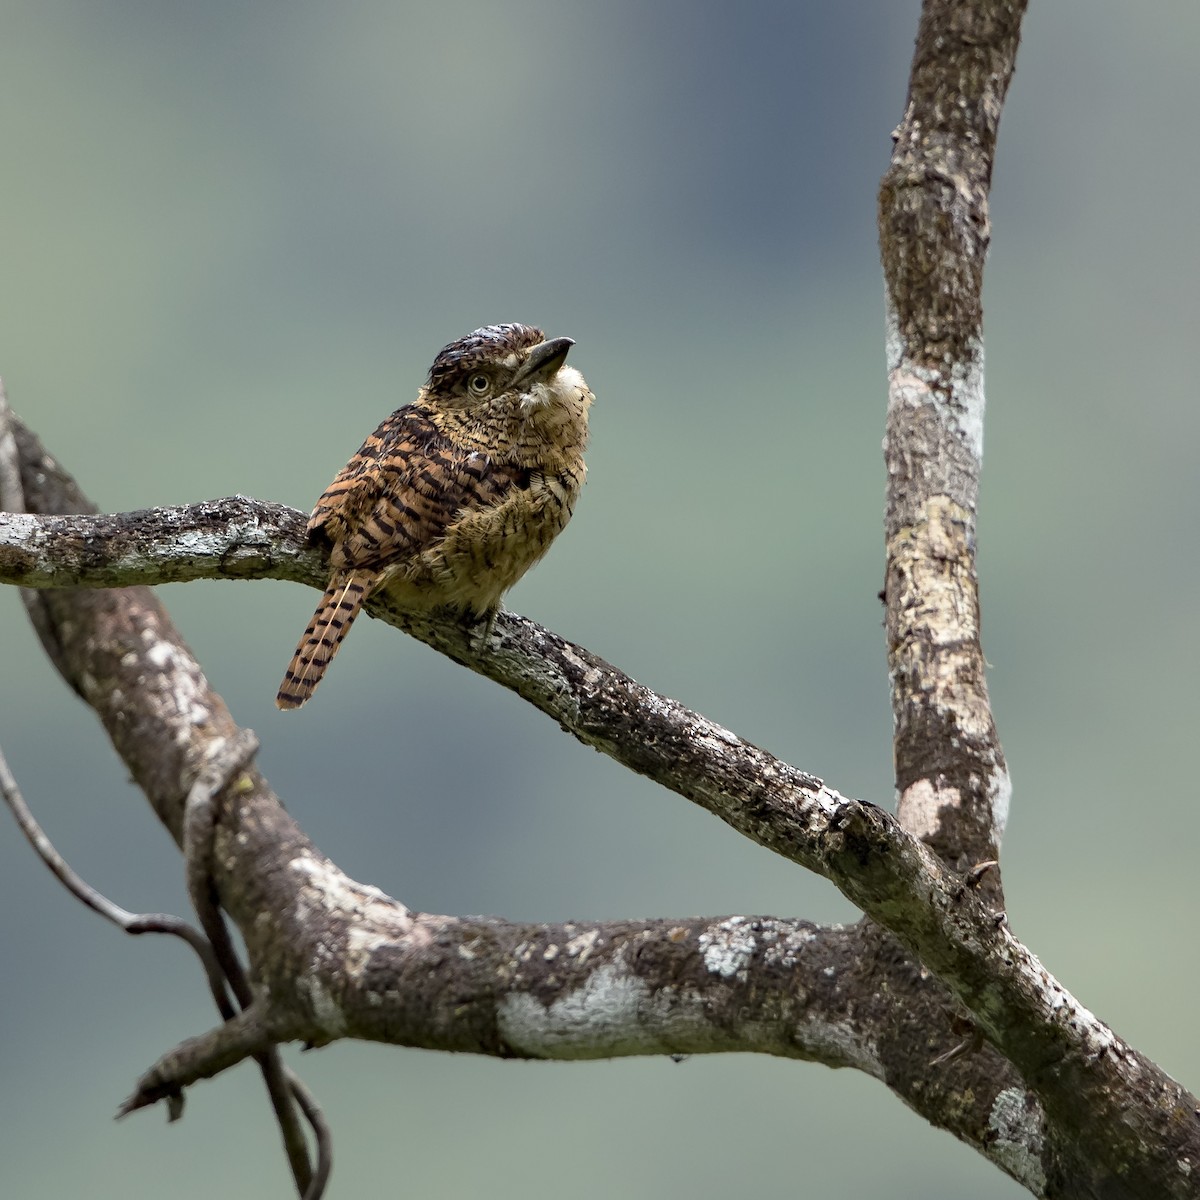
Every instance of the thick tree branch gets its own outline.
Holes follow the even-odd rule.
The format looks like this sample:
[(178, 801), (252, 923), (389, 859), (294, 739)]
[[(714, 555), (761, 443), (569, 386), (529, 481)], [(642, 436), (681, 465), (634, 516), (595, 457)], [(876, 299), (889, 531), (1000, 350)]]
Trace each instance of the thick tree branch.
[[(788, 993), (803, 995), (803, 1023), (812, 1033), (788, 1034), (804, 1055), (833, 1064), (855, 1062), (887, 1080), (890, 1087), (933, 1123), (951, 1131), (1018, 1176), (1034, 1161), (1041, 1134), (1036, 1107), (1029, 1107), (1015, 1072), (990, 1048), (960, 1058), (930, 1081), (927, 1062), (964, 1043), (949, 993), (927, 971), (914, 965), (890, 938), (868, 922), (851, 930), (813, 930), (797, 924), (807, 951), (789, 965)], [(227, 712), (155, 600), (144, 588), (126, 588), (119, 592), (64, 589), (24, 592), (47, 650), (72, 686), (93, 706), (163, 822), (180, 839), (184, 801), (211, 745), (237, 733)], [(232, 857), (217, 849), (218, 886), (224, 906), (239, 921), (262, 979), (276, 979), (275, 994), (289, 996), (309, 963), (322, 965), (331, 976), (306, 993), (335, 994), (341, 961), (325, 952), (324, 927), (313, 922), (313, 940), (305, 940), (306, 922), (300, 922), (297, 942), (287, 942), (279, 925), (254, 920), (262, 912), (296, 913), (301, 883), (289, 865), (313, 853), (261, 780), (251, 775), (254, 786), (217, 826), (238, 822), (235, 835), (221, 835)], [(14, 417), (9, 431), (20, 445), (18, 492), (33, 506), (53, 512), (91, 507), (75, 485)], [(721, 921), (711, 921), (690, 932), (694, 973), (724, 983)], [(529, 931), (521, 929), (508, 951), (479, 965), (486, 975), (507, 979), (525, 958)], [(517, 658), (517, 676), (533, 693), (567, 693), (567, 685), (556, 686), (553, 671)], [(719, 1004), (704, 996), (702, 1009), (727, 1026), (737, 1024), (738, 997)], [(668, 945), (694, 922), (656, 926)], [(546, 944), (562, 945), (562, 929), (538, 926)], [(439, 1045), (440, 1032), (416, 1032), (416, 1045)], [(573, 647), (567, 653), (573, 670), (591, 670)], [(439, 1030), (448, 1020), (435, 1007), (425, 1018)], [(743, 950), (760, 947), (753, 929), (739, 940)], [(474, 982), (442, 993), (451, 996), (481, 990)], [(444, 636), (468, 639), (453, 625)], [(1018, 1110), (1025, 1116), (1018, 1125), (1009, 1114)], [(752, 985), (754, 960), (744, 968)], [(511, 618), (518, 632), (528, 624)], [(598, 1000), (582, 1005), (586, 1014)]]
[[(345, 877), (306, 840), (252, 768), (243, 779), (244, 793), (221, 800), (215, 859), (221, 901), (240, 926), (272, 1003), (271, 1035), (321, 1043), (342, 1035), (503, 1055), (554, 1057), (750, 1049), (871, 1068), (874, 1057), (836, 1016), (838, 999), (821, 991), (822, 970), (807, 970), (839, 935), (795, 923), (744, 928), (741, 919), (587, 927), (525, 926), (418, 915)], [(1161, 1127), (1163, 1145), (1184, 1153), (1197, 1137), (1193, 1098), (1116, 1037), (1054, 981), (968, 887), (882, 809), (850, 799), (625, 676), (602, 660), (521, 618), (505, 613), (486, 653), (474, 655), (466, 629), (433, 621), (410, 624), (414, 634), (529, 698), (576, 736), (701, 804), (749, 837), (826, 876), (910, 948), (970, 1010), (979, 1028), (1059, 1112), (1087, 1091), (1106, 1121), (1131, 1104)], [(233, 737), (237, 728), (148, 591), (40, 591), (70, 681), (96, 709), (165, 824), (180, 839), (185, 798), (213, 738)], [(986, 1126), (967, 1135), (1036, 1192), (1045, 1178), (1034, 1151), (1050, 1136), (1021, 1085), (994, 1091)], [(89, 577), (55, 562), (93, 528), (84, 517), (78, 524), (23, 529), (25, 551), (37, 543), (38, 570), (81, 584)], [(178, 514), (171, 519), (194, 572), (203, 561), (217, 578), (243, 532), (246, 501), (237, 501), (239, 521), (199, 559)], [(26, 478), (69, 491), (18, 426)], [(202, 1038), (186, 1059), (190, 1071), (226, 1061), (223, 1040), (206, 1061)], [(772, 985), (773, 959), (786, 939), (801, 948)], [(303, 546), (285, 541), (274, 561), (299, 561)], [(441, 999), (466, 996), (448, 1021)], [(406, 620), (380, 603), (375, 611), (398, 625)], [(204, 505), (201, 524), (213, 533), (213, 506)], [(564, 948), (590, 946), (586, 959)], [(253, 573), (270, 574), (265, 558)]]
[[(889, 396), (885, 457), (888, 470), (886, 620), (894, 718), (899, 820), (956, 867), (997, 857), (1011, 789), (986, 690), (975, 563), (975, 523), (983, 438), (982, 280), (990, 232), (988, 198), (1000, 117), (1016, 59), (1026, 0), (924, 0), (904, 117), (879, 195), (880, 240), (887, 293)], [(1171, 1080), (1116, 1039), (1108, 1040), (1097, 1023), (1085, 1044), (1055, 1054), (1048, 1044), (1027, 1057), (1012, 1046), (1004, 1047), (1043, 1102), (1050, 1120), (1043, 1165), (1045, 1194), (1194, 1196), (1198, 1148), (1196, 1110)], [(1002, 903), (995, 871), (982, 884), (996, 904)], [(1125, 1088), (1113, 1091), (1105, 1060), (1116, 1066)]]
[[(381, 595), (370, 610), (529, 700), (581, 740), (702, 806), (754, 841), (832, 880), (849, 899), (900, 937), (949, 983), (969, 1006), (996, 985), (987, 960), (1009, 964), (1000, 974), (1014, 987), (1009, 1001), (1028, 1012), (1033, 995), (1012, 970), (1012, 950), (1018, 945), (965, 884), (882, 808), (842, 796), (815, 777), (788, 765), (682, 705), (639, 684), (597, 656), (520, 617), (502, 614), (492, 643), (482, 655), (473, 652), (469, 631), (452, 623), (416, 619), (391, 607)], [(20, 548), (25, 565), (34, 557), (37, 578), (75, 585), (114, 581), (111, 566), (98, 566), (104, 544), (97, 531), (120, 528), (116, 541), (123, 554), (140, 562), (173, 560), (180, 539), (189, 577), (222, 578), (226, 561), (238, 555), (250, 501), (230, 500), (234, 513), (221, 535), (217, 521), (223, 501), (169, 511), (169, 537), (155, 531), (151, 513), (52, 521), (35, 529), (0, 518), (0, 546)], [(274, 556), (264, 556), (242, 576), (275, 577), (280, 562), (299, 562), (305, 545), (285, 539)], [(179, 827), (179, 811), (160, 813), (173, 832)], [(77, 547), (88, 543), (92, 567), (80, 562)], [(17, 572), (16, 582), (34, 577), (33, 567)], [(323, 586), (320, 572), (307, 581)], [(200, 688), (191, 674), (187, 687)], [(10, 580), (0, 565), (0, 582)], [(175, 577), (169, 565), (162, 576)]]
[[(1000, 115), (1015, 63), (1025, 0), (925, 0), (903, 121), (895, 133), (895, 149), (879, 195), (880, 240), (887, 295), (889, 398), (885, 451), (888, 478), (886, 512), (886, 625), (895, 730), (894, 751), (901, 822), (961, 870), (978, 861), (997, 858), (1011, 789), (986, 690), (975, 563), (975, 523), (982, 450), (984, 409), (981, 289), (989, 235), (988, 197)], [(985, 894), (1002, 906), (998, 872), (984, 883)]]
[(237, 496), (204, 503), (113, 515), (98, 514), (83, 522), (78, 515), (51, 517), (0, 511), (0, 581), (34, 589), (66, 587), (123, 587), (216, 578), (274, 578), (317, 586), (328, 570), (323, 554), (305, 541), (306, 515), (286, 506)]
[[(871, 1063), (829, 982), (854, 965), (852, 934), (796, 922), (754, 922), (744, 919), (614, 923), (601, 926), (518, 925), (415, 914), (375, 890), (348, 880), (305, 839), (252, 766), (241, 779), (245, 791), (224, 801), (213, 863), (222, 901), (250, 942), (259, 972), (286, 992), (285, 980), (300, 980), (301, 1010), (274, 1016), (276, 1034), (320, 1043), (339, 1036), (367, 1037), (413, 1045), (532, 1057), (592, 1057), (622, 1053), (691, 1053), (736, 1047), (818, 1058), (833, 1065)], [(55, 626), (70, 631), (71, 680), (97, 709), (167, 827), (181, 840), (187, 795), (213, 740), (235, 737), (236, 728), (152, 596), (141, 588), (118, 591), (43, 591), (37, 599), (55, 610)], [(52, 522), (53, 534), (37, 538), (39, 555), (65, 545), (71, 554), (81, 541), (69, 520)], [(209, 548), (208, 568), (217, 572), (247, 525), (235, 521)], [(795, 1007), (795, 1022), (767, 1023), (764, 1016), (738, 1031), (737, 1012), (781, 1011)], [(438, 996), (472, 996), (472, 1020), (461, 1002), (456, 1020), (446, 1021)], [(205, 1075), (203, 1047), (192, 1044), (187, 1055), (189, 1079)], [(163, 740), (180, 754), (171, 773), (163, 768)], [(301, 557), (301, 546), (285, 542), (275, 561)], [(214, 1038), (212, 1063), (224, 1063), (229, 1043)], [(81, 604), (91, 608), (89, 627), (66, 608)], [(212, 535), (214, 506), (205, 505), (202, 521)], [(92, 582), (75, 564), (71, 583)], [(45, 462), (38, 465), (43, 488), (52, 477)], [(286, 863), (286, 871), (263, 871), (264, 862)], [(535, 998), (546, 1011), (535, 1019), (528, 1006)], [(137, 522), (142, 533), (155, 525), (145, 514)], [(194, 549), (186, 523), (175, 526)], [(96, 561), (103, 557), (103, 541), (95, 539)], [(555, 1008), (549, 999), (560, 994), (569, 1000)], [(811, 1019), (816, 1032), (807, 1039), (803, 1027)], [(153, 682), (145, 678), (147, 662), (155, 666)], [(705, 986), (682, 987), (689, 975)], [(769, 972), (778, 972), (775, 986), (765, 986)], [(247, 501), (232, 502), (244, 518)]]
[[(802, 922), (755, 923), (745, 919), (609, 924), (586, 928), (517, 925), (414, 914), (381, 894), (347, 879), (312, 846), (278, 803), (260, 773), (249, 766), (230, 793), (215, 799), (217, 824), (213, 871), (222, 904), (242, 929), (261, 984), (274, 1000), (269, 1017), (272, 1035), (321, 1043), (340, 1036), (368, 1037), (414, 1045), (538, 1057), (586, 1057), (617, 1053), (690, 1053), (738, 1046), (864, 1067), (883, 1075), (877, 1029), (857, 1021), (843, 981), (858, 969), (859, 949), (854, 931), (818, 929)], [(181, 843), (188, 796), (213, 747), (236, 738), (237, 728), (150, 591), (135, 586), (116, 590), (65, 587), (32, 594), (40, 625), (71, 685), (92, 705), (164, 824)], [(90, 507), (70, 479), (13, 417), (24, 498), (31, 507)], [(214, 1035), (209, 1058), (202, 1038), (173, 1062), (191, 1078), (227, 1061), (230, 1042)], [(50, 521), (54, 531), (36, 553), (80, 544), (70, 522)], [(211, 551), (217, 573), (246, 527), (239, 523)], [(468, 633), (450, 625), (446, 637), (466, 648)], [(473, 997), (448, 1015), (442, 997)], [(282, 558), (302, 558), (301, 545), (283, 542)], [(739, 1013), (762, 1014), (741, 1030)], [(528, 1006), (535, 1001), (547, 1010), (535, 1021)], [(770, 1013), (794, 1013), (795, 1020), (766, 1020)], [(165, 1095), (161, 1070), (153, 1090)], [(75, 583), (92, 582), (73, 567)], [(703, 986), (683, 987), (691, 975)], [(529, 623), (507, 618), (519, 631)]]

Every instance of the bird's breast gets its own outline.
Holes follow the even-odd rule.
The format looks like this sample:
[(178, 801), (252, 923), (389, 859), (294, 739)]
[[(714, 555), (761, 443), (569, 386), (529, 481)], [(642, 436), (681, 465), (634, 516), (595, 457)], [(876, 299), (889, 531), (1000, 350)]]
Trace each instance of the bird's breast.
[(450, 607), (482, 614), (498, 606), (501, 596), (544, 556), (553, 541), (570, 520), (584, 477), (582, 457), (568, 469), (553, 472), (531, 469), (525, 485), (517, 488), (498, 505), (462, 511), (438, 543), (388, 572), (390, 586), (399, 601), (414, 607)]

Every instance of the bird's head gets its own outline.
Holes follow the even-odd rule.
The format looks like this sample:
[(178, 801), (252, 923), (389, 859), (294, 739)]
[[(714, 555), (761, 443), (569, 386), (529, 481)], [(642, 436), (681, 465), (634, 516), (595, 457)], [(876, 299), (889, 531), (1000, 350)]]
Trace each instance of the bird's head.
[(547, 340), (541, 330), (533, 326), (513, 323), (482, 327), (447, 345), (435, 358), (424, 390), (428, 402), (449, 407), (482, 410), (521, 410), (525, 413), (579, 396), (580, 389), (587, 390), (580, 373), (564, 364), (573, 339), (564, 337)]

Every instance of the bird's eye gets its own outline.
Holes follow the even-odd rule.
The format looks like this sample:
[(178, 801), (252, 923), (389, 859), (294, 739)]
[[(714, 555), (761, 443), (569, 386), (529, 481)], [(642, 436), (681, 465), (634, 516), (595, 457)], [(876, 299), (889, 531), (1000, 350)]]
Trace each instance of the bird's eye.
[(473, 395), (481, 397), (487, 394), (491, 387), (491, 380), (489, 376), (481, 372), (469, 376), (468, 385), (469, 390)]

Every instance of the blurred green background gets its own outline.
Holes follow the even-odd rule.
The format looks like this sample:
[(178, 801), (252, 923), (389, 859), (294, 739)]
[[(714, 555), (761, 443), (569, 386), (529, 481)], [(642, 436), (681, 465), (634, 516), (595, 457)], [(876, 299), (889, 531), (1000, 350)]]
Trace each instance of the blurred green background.
[[(245, 493), (308, 507), (369, 429), (413, 393), (438, 348), (475, 325), (517, 319), (578, 339), (572, 358), (596, 391), (589, 484), (572, 527), (509, 604), (854, 796), (890, 802), (890, 723), (877, 591), (882, 577), (883, 308), (874, 229), (875, 189), (901, 116), (917, 2), (383, 3), (6, 0), (0, 32), (0, 366), (12, 403), (106, 510)], [(1090, 1009), (1188, 1085), (1200, 1085), (1194, 1018), (1194, 750), (1198, 575), (1195, 371), (1200, 10), (1183, 0), (1142, 9), (1107, 0), (1033, 4), (1000, 139), (987, 291), (988, 417), (979, 550), (991, 689), (1016, 788), (1004, 869), (1013, 928)], [(347, 871), (424, 910), (553, 919), (744, 912), (854, 919), (835, 891), (579, 745), (512, 696), (370, 620), (358, 625), (312, 707), (285, 717), (272, 696), (316, 595), (281, 583), (174, 585), (162, 595), (237, 718), (262, 736), (261, 765), (306, 830)], [(333, 1197), (787, 1196), (996, 1199), (1025, 1193), (862, 1075), (749, 1057), (563, 1065), (502, 1063), (346, 1043), (298, 1059), (337, 1134)], [(0, 1184), (7, 1197), (288, 1196), (286, 1172), (256, 1074), (246, 1067), (191, 1092), (186, 1120), (169, 1130), (158, 1113), (111, 1122), (134, 1077), (165, 1048), (214, 1022), (195, 966), (175, 944), (124, 938), (64, 895), (11, 827), (0, 828)], [(0, 738), (31, 804), (74, 866), (126, 907), (183, 911), (180, 861), (89, 716), (47, 667), (13, 592), (0, 590)]]

